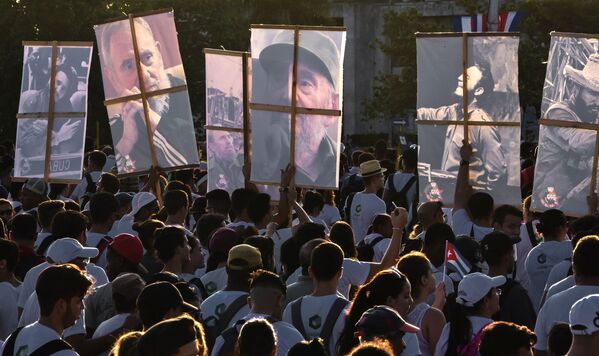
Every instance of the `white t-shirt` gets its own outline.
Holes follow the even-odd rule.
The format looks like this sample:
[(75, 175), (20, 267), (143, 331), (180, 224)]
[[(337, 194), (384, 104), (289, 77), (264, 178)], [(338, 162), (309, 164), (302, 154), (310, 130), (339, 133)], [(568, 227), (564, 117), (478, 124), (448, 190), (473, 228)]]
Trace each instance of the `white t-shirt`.
[[(55, 330), (48, 327), (37, 322), (33, 322), (35, 323), (28, 325), (21, 330), (15, 341), (14, 348), (14, 355), (28, 355), (30, 354), (47, 343), (54, 340), (61, 339), (61, 337)], [(74, 350), (64, 350), (51, 355), (56, 356), (79, 356)]]
[(37, 235), (35, 242), (34, 240), (34, 245), (33, 247), (36, 252), (37, 250), (45, 239), (46, 238), (52, 234), (48, 232), (39, 232)]
[(574, 275), (571, 275), (554, 284), (549, 288), (546, 295), (545, 300), (546, 301), (554, 295), (566, 290), (576, 285), (575, 279)]
[[(390, 185), (389, 178), (393, 178), (393, 185), (396, 192), (400, 192), (414, 175), (413, 173), (396, 172), (389, 177), (385, 182), (384, 188), (390, 191)], [(412, 210), (412, 202), (418, 199), (417, 182), (413, 183), (406, 193), (406, 199), (409, 204), (408, 209), (408, 215), (409, 213), (408, 221), (411, 221), (413, 214), (416, 214)]]
[[(128, 313), (121, 313), (123, 314), (118, 314), (105, 321), (100, 324), (93, 334), (92, 339), (96, 339), (109, 334), (122, 327), (125, 321), (130, 314)], [(109, 355), (110, 351), (108, 350), (97, 355), (99, 356), (105, 356)]]
[[(373, 247), (374, 253), (373, 257), (372, 262), (380, 262), (382, 259), (387, 249), (390, 244), (391, 240), (390, 238), (384, 238), (376, 243)], [(368, 235), (364, 238), (364, 243), (369, 244), (378, 237), (383, 235), (377, 233), (373, 233)]]
[(403, 338), (403, 340), (406, 346), (404, 350), (402, 351), (401, 356), (418, 356), (422, 355), (422, 354), (418, 340), (417, 334), (411, 333), (406, 333)]
[(51, 265), (46, 262), (40, 264), (31, 268), (26, 274), (20, 289), (18, 301), (18, 307), (24, 308), (28, 298), (35, 290), (36, 283), (40, 273)]
[(17, 302), (19, 294), (18, 289), (8, 282), (0, 282), (0, 296), (2, 300), (0, 304), (0, 340), (4, 340), (18, 327), (18, 319)]
[[(212, 295), (201, 303), (200, 307), (202, 319), (206, 325), (212, 326), (216, 324), (216, 321), (207, 320), (214, 318), (219, 319), (225, 311), (229, 305), (233, 303), (239, 296), (248, 296), (248, 292), (236, 291), (227, 291), (221, 290)], [(249, 307), (246, 303), (234, 316), (228, 326), (231, 326), (250, 312)]]
[(544, 294), (548, 291), (551, 286), (559, 282), (568, 276), (568, 273), (572, 265), (570, 260), (565, 260), (558, 263), (552, 268), (550, 272), (544, 289)]
[[(120, 220), (116, 221), (113, 225), (113, 230), (115, 230), (116, 230), (114, 236), (116, 236), (123, 233), (127, 233), (135, 236), (138, 237), (138, 233), (137, 232), (133, 230), (134, 216), (129, 214), (125, 214)], [(115, 225), (116, 225), (116, 229), (115, 229)]]
[(251, 222), (241, 221), (237, 221), (239, 222), (232, 222), (226, 225), (226, 227), (233, 229), (242, 228), (244, 229), (250, 227), (254, 227), (255, 225)]
[(329, 227), (335, 223), (337, 221), (341, 220), (339, 209), (335, 206), (327, 204), (324, 204), (323, 208), (318, 218), (323, 220)]
[[(93, 232), (88, 231), (86, 234), (86, 246), (90, 247), (94, 247), (98, 248), (98, 246), (102, 240), (106, 236), (113, 237), (108, 234), (104, 234)], [(107, 263), (106, 256), (106, 248), (100, 252), (99, 258), (97, 260), (96, 265), (102, 268), (106, 268)]]
[[(298, 343), (304, 340), (303, 336), (289, 323), (282, 321), (272, 323), (277, 342), (277, 356), (286, 356), (289, 349)], [(224, 338), (220, 336), (216, 339), (211, 355), (218, 356), (224, 343)], [(243, 318), (243, 320), (250, 320), (256, 318), (268, 318), (269, 316), (264, 314), (250, 313)], [(238, 331), (241, 329), (238, 326)]]
[(206, 273), (200, 278), (202, 283), (203, 283), (209, 296), (221, 290), (226, 286), (228, 277), (225, 265), (212, 271)]
[(282, 272), (280, 259), (281, 251), (281, 247), (285, 241), (292, 237), (292, 228), (284, 228), (276, 230), (271, 238), (273, 240), (274, 244), (273, 250), (274, 252), (275, 267), (279, 274)]
[[(307, 295), (301, 298), (301, 317), (303, 326), (306, 333), (306, 337), (310, 340), (319, 336), (326, 320), (326, 318), (334, 302), (339, 296), (335, 294), (336, 295), (316, 296)], [(335, 351), (338, 340), (343, 330), (345, 322), (345, 316), (350, 306), (350, 302), (339, 315), (335, 323), (328, 345), (330, 356), (338, 355)], [(282, 320), (293, 325), (291, 307), (287, 306), (284, 311)]]
[[(70, 198), (78, 202), (79, 202), (84, 195), (86, 191), (87, 187), (87, 180), (84, 175), (81, 181), (75, 188), (70, 196)], [(89, 172), (92, 180), (95, 184), (99, 181), (102, 174), (102, 172), (100, 171), (91, 171), (93, 172)]]
[[(526, 266), (526, 258), (528, 254), (533, 247), (531, 243), (526, 224), (522, 223), (520, 227), (520, 235), (521, 241), (515, 245), (516, 253), (516, 275), (517, 279), (524, 288), (528, 291), (529, 285), (529, 280), (527, 271)], [(536, 222), (533, 222), (532, 225), (533, 230), (536, 234)]]
[(493, 227), (485, 227), (474, 224), (471, 220), (466, 210), (464, 209), (458, 209), (457, 211), (453, 212), (452, 217), (453, 223), (452, 228), (456, 236), (461, 235), (471, 236), (473, 234), (476, 241), (480, 242), (484, 236), (494, 231)]
[[(451, 324), (447, 323), (444, 327), (437, 343), (434, 354), (436, 356), (444, 356), (446, 353), (448, 345)], [(486, 325), (493, 322), (493, 320), (488, 318), (477, 316), (469, 316), (467, 317), (470, 321), (472, 326), (472, 331), (470, 336), (470, 340)], [(480, 355), (478, 351), (476, 355)]]
[(358, 192), (354, 196), (352, 201), (350, 214), (351, 216), (351, 224), (354, 231), (356, 245), (366, 236), (369, 227), (377, 214), (382, 214), (386, 212), (386, 206), (383, 200), (373, 193)]
[(544, 351), (548, 349), (548, 338), (550, 330), (556, 322), (569, 322), (569, 313), (572, 306), (575, 302), (584, 297), (591, 294), (595, 294), (599, 293), (599, 286), (577, 285), (568, 289), (553, 296), (547, 300), (541, 309), (538, 314), (534, 332), (537, 337), (537, 342), (534, 349)]
[[(19, 328), (33, 323), (37, 321), (40, 317), (40, 309), (36, 293), (34, 292), (28, 299), (20, 319), (19, 320)], [(68, 337), (74, 335), (86, 334), (85, 325), (85, 310), (82, 310), (81, 314), (77, 320), (75, 324), (65, 329), (63, 333), (63, 337)]]
[(532, 249), (529, 253), (526, 260), (526, 268), (529, 279), (529, 285), (528, 292), (532, 303), (536, 311), (538, 311), (541, 298), (551, 269), (558, 263), (571, 257), (572, 247), (570, 240), (566, 240), (561, 242), (555, 241), (544, 241)]

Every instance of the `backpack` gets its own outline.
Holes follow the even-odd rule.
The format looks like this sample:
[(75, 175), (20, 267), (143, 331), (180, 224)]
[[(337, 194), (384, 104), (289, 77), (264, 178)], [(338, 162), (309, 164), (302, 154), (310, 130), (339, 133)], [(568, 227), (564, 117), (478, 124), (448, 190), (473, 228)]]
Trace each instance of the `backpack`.
[(389, 186), (389, 190), (391, 194), (391, 200), (387, 207), (388, 212), (391, 212), (394, 208), (391, 202), (393, 202), (396, 207), (401, 207), (405, 208), (408, 212), (412, 211), (412, 217), (407, 226), (412, 226), (416, 222), (417, 218), (418, 195), (416, 197), (411, 203), (408, 201), (407, 194), (414, 184), (416, 184), (416, 191), (418, 194), (418, 176), (413, 174), (408, 181), (403, 187), (400, 191), (397, 191), (394, 183), (394, 174), (388, 178)]
[(351, 192), (347, 197), (343, 210), (344, 219), (347, 223), (351, 224), (351, 208), (354, 197), (357, 192)]
[(89, 260), (93, 263), (97, 265), (97, 262), (100, 258), (104, 251), (112, 241), (113, 239), (109, 236), (104, 236), (100, 241), (96, 247), (99, 251), (97, 256)]
[(482, 336), (482, 333), (485, 327), (491, 323), (488, 323), (481, 328), (474, 336), (468, 344), (461, 346), (457, 347), (457, 356), (474, 356), (478, 355), (478, 351)]
[[(323, 339), (327, 345), (331, 337), (334, 326), (339, 316), (343, 311), (345, 307), (349, 304), (349, 301), (341, 297), (337, 297), (330, 309), (323, 324), (319, 337)], [(301, 305), (303, 298), (299, 298), (289, 304), (291, 310), (292, 322), (293, 326), (297, 329), (304, 338), (304, 339), (308, 340), (307, 334), (304, 327), (301, 315)]]
[(194, 286), (197, 287), (198, 290), (202, 299), (203, 300), (207, 299), (209, 295), (205, 287), (200, 278), (194, 277), (188, 282), (189, 284)]
[(534, 232), (533, 225), (532, 227), (532, 222), (527, 222), (525, 225), (528, 233), (529, 239), (533, 248), (537, 246), (539, 242), (538, 241)]
[[(56, 339), (48, 342), (28, 354), (30, 356), (42, 356), (51, 355), (58, 352), (66, 350), (73, 350), (72, 346), (65, 341), (61, 339)], [(13, 356), (15, 343), (18, 335), (24, 327), (20, 327), (15, 330), (7, 339), (3, 349), (2, 356)]]
[(357, 256), (360, 261), (364, 261), (371, 262), (374, 256), (374, 247), (381, 241), (386, 237), (382, 236), (383, 235), (377, 237), (368, 243), (363, 240), (358, 244), (356, 248), (357, 252)]
[(213, 347), (217, 337), (226, 329), (227, 329), (234, 316), (247, 304), (247, 299), (248, 295), (244, 294), (235, 299), (224, 311), (220, 318), (212, 316), (202, 321), (204, 326), (207, 344), (210, 351)]
[(96, 183), (94, 183), (90, 173), (86, 173), (84, 176), (87, 182), (87, 184), (85, 192), (80, 201), (80, 206), (83, 211), (85, 204), (86, 204), (96, 192), (97, 186), (96, 188)]
[(48, 235), (42, 242), (36, 251), (37, 256), (45, 256), (48, 248), (54, 241), (58, 240), (59, 239), (55, 237), (52, 235)]
[[(346, 178), (341, 187), (339, 194), (339, 202), (346, 202), (349, 196), (358, 192), (364, 190), (364, 186), (363, 179), (356, 174), (351, 175)], [(343, 217), (347, 220), (349, 219), (349, 214)]]
[[(232, 326), (223, 331), (221, 335), (220, 335), (223, 339), (223, 343), (221, 348), (216, 356), (224, 356), (235, 355), (236, 350), (236, 344), (238, 339), (239, 333), (240, 328), (248, 321), (246, 320), (242, 319), (238, 321)], [(270, 316), (265, 319), (273, 324), (279, 320)]]

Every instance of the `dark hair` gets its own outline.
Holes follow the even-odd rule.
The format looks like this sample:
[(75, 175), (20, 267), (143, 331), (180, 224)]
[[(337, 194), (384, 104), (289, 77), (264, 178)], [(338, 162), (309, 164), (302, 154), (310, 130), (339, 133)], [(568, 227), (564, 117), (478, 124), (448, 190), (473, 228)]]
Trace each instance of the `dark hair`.
[(92, 222), (99, 224), (106, 223), (109, 219), (113, 217), (119, 209), (118, 201), (115, 196), (111, 193), (107, 192), (98, 192), (93, 195), (90, 200), (90, 214)]
[(272, 324), (265, 319), (259, 318), (252, 319), (243, 324), (240, 330), (238, 339), (239, 351), (239, 356), (270, 356), (276, 348), (276, 335), (274, 330)]
[(208, 213), (201, 216), (197, 222), (195, 231), (195, 235), (199, 238), (201, 244), (206, 248), (208, 248), (211, 237), (215, 231), (219, 228), (224, 226), (225, 218), (223, 215), (217, 214), (212, 214)]
[(28, 213), (22, 213), (13, 217), (10, 222), (11, 230), (11, 235), (13, 240), (24, 240), (35, 241), (37, 234), (37, 223), (36, 219), (32, 214)]
[(134, 223), (132, 228), (137, 232), (140, 240), (147, 251), (154, 251), (154, 247), (155, 235), (156, 230), (164, 227), (165, 226), (163, 222), (159, 220), (153, 219), (149, 219), (140, 224), (138, 223)]
[(599, 264), (596, 262), (599, 255), (599, 236), (595, 235), (590, 235), (579, 240), (573, 252), (572, 263), (576, 276), (593, 277), (599, 277)]
[(175, 283), (174, 284), (174, 285), (177, 289), (181, 295), (184, 301), (193, 305), (194, 303), (198, 303), (199, 299), (198, 295), (191, 286), (188, 282), (180, 281)]
[(368, 161), (375, 160), (376, 160), (376, 157), (372, 154), (367, 152), (363, 152), (359, 155), (358, 160), (358, 166)]
[(120, 185), (119, 179), (113, 174), (109, 172), (105, 172), (101, 174), (100, 183), (100, 187), (105, 191), (110, 193), (115, 194), (119, 191)]
[(362, 177), (364, 185), (364, 186), (368, 186), (369, 185), (373, 182), (379, 179), (379, 176), (383, 175), (383, 173), (379, 173), (381, 174), (376, 174), (371, 176), (363, 177)]
[(265, 193), (258, 193), (251, 198), (247, 206), (247, 212), (248, 216), (253, 223), (257, 224), (261, 223), (264, 218), (270, 213), (271, 208), (270, 203), (271, 203), (271, 199), (269, 195)]
[(52, 230), (51, 228), (52, 237), (56, 239), (67, 237), (78, 239), (82, 233), (86, 231), (87, 225), (87, 218), (80, 212), (70, 210), (66, 210), (57, 213), (54, 217), (52, 224)]
[(270, 238), (264, 236), (256, 235), (255, 236), (251, 236), (245, 239), (243, 243), (250, 245), (259, 249), (262, 257), (262, 265), (264, 270), (274, 271), (274, 241)]
[(515, 216), (521, 219), (523, 218), (523, 214), (516, 206), (510, 205), (505, 204), (500, 206), (495, 209), (493, 216), (493, 222), (501, 225), (504, 223), (507, 216)]
[(364, 342), (361, 343), (352, 350), (348, 355), (351, 356), (391, 356), (395, 355), (394, 351), (389, 340), (377, 338), (372, 341)]
[(323, 196), (319, 192), (310, 190), (304, 194), (303, 205), (304, 210), (310, 214), (312, 213), (314, 209), (318, 209), (320, 212), (323, 208), (325, 203)]
[(251, 274), (250, 289), (251, 290), (255, 288), (269, 288), (278, 289), (284, 296), (287, 292), (287, 288), (285, 284), (281, 280), (278, 275), (272, 272), (263, 269), (259, 269)]
[(248, 209), (248, 206), (253, 196), (259, 194), (254, 191), (249, 189), (243, 188), (238, 189), (234, 190), (231, 196), (231, 214), (233, 215), (232, 219), (235, 217), (240, 216), (243, 212), (243, 211)]
[(548, 338), (548, 351), (551, 351), (552, 354), (558, 356), (566, 355), (571, 347), (573, 336), (569, 324), (565, 322), (557, 322), (553, 324), (553, 325), (549, 333)]
[(0, 239), (0, 260), (6, 260), (6, 264), (8, 272), (14, 272), (17, 264), (19, 260), (19, 249), (17, 244), (13, 241), (5, 239)]
[(69, 211), (81, 212), (81, 208), (80, 206), (77, 202), (70, 200), (65, 202), (64, 203), (64, 208)]
[(400, 294), (409, 283), (408, 278), (402, 273), (395, 269), (389, 269), (378, 272), (370, 282), (361, 286), (356, 293), (346, 318), (345, 325), (338, 342), (337, 346), (339, 355), (343, 355), (349, 353), (352, 348), (356, 346), (359, 342), (358, 338), (353, 334), (356, 330), (355, 324), (357, 323), (364, 312), (373, 307), (379, 305), (386, 305), (388, 296), (394, 298)]
[(465, 306), (458, 304), (457, 303), (455, 311), (449, 322), (450, 332), (449, 330), (448, 344), (446, 356), (457, 356), (457, 351), (458, 347), (463, 346), (469, 343), (471, 339), (472, 329), (472, 325), (470, 321), (467, 317), (471, 315), (475, 315), (481, 308), (486, 298), (490, 298), (495, 289), (491, 288), (488, 293), (471, 307)]
[(559, 210), (555, 209), (549, 209), (542, 213), (539, 223), (537, 226), (537, 230), (542, 233), (544, 238), (551, 238), (556, 237), (559, 233), (560, 229), (567, 226), (567, 219), (563, 212)]
[(467, 204), (468, 211), (474, 220), (479, 219), (486, 218), (491, 216), (493, 212), (494, 201), (490, 194), (481, 191), (473, 193), (468, 199)]
[(332, 225), (329, 236), (329, 239), (333, 242), (339, 245), (342, 249), (346, 258), (353, 258), (357, 257), (357, 252), (355, 244), (355, 239), (354, 232), (350, 224), (346, 222), (342, 221), (337, 221)]
[(518, 350), (522, 348), (529, 348), (536, 343), (536, 336), (531, 330), (524, 326), (509, 322), (497, 321), (486, 326), (483, 330), (479, 347), (479, 352), (481, 356), (496, 356), (513, 355), (517, 354)]
[(173, 284), (173, 285), (180, 281), (178, 277), (178, 276), (173, 273), (165, 271), (160, 271), (162, 272), (155, 273), (149, 276), (146, 282), (146, 286), (156, 282), (167, 282)]
[(302, 275), (308, 276), (308, 268), (311, 262), (311, 254), (314, 248), (320, 244), (328, 241), (324, 239), (315, 239), (309, 241), (302, 246), (301, 245), (299, 256), (300, 263)]
[(156, 230), (155, 235), (154, 247), (159, 258), (164, 263), (166, 263), (174, 257), (177, 247), (183, 247), (187, 242), (184, 229), (177, 226), (167, 226)]
[(151, 327), (139, 338), (138, 345), (138, 349), (139, 355), (175, 355), (184, 342), (190, 342), (196, 339), (199, 345), (199, 356), (208, 356), (208, 351), (203, 326), (189, 315), (181, 315), (181, 316), (165, 320), (160, 320)]
[(137, 296), (130, 299), (123, 295), (115, 293), (112, 293), (112, 299), (114, 304), (114, 308), (117, 313), (128, 313), (133, 312), (136, 308), (136, 304)]
[(342, 270), (344, 256), (341, 248), (336, 243), (326, 242), (317, 246), (312, 253), (310, 267), (314, 278), (319, 281), (329, 281), (334, 278), (337, 273)]
[(414, 299), (418, 298), (422, 290), (421, 279), (424, 276), (428, 276), (429, 271), (431, 271), (431, 265), (429, 260), (423, 253), (414, 251), (400, 257), (397, 268), (409, 279), (411, 287), (411, 294)]
[[(503, 257), (509, 254), (512, 254), (514, 250), (511, 242), (511, 238), (503, 232), (498, 231), (494, 231), (484, 236), (485, 237), (480, 241), (486, 243), (482, 245), (485, 247), (481, 249), (483, 257), (489, 265), (494, 266), (498, 265), (501, 261)], [(492, 241), (494, 240), (499, 240), (498, 242), (486, 244), (487, 241)]]
[(426, 249), (435, 246), (439, 244), (445, 244), (445, 241), (448, 241), (452, 243), (455, 242), (456, 238), (454, 233), (450, 226), (444, 223), (433, 223), (427, 230), (425, 234), (424, 243), (424, 248)]
[(287, 356), (304, 356), (308, 355), (313, 356), (328, 356), (329, 354), (323, 340), (320, 336), (309, 341), (302, 341), (296, 344), (289, 349)]
[(326, 234), (323, 225), (316, 223), (309, 222), (299, 225), (292, 237), (284, 242), (281, 247), (281, 251), (280, 260), (282, 264), (286, 266), (287, 273), (291, 273), (300, 267), (299, 253), (302, 246), (309, 241), (316, 239), (326, 239)]
[(411, 169), (412, 168), (417, 168), (418, 154), (416, 149), (408, 148), (402, 154), (400, 158), (401, 161), (403, 161), (403, 165), (407, 168)]
[(172, 215), (177, 213), (183, 208), (187, 208), (189, 205), (187, 194), (182, 190), (175, 189), (177, 190), (168, 190), (164, 195), (164, 207), (166, 210), (167, 214)]
[(206, 198), (212, 208), (213, 207), (219, 214), (228, 214), (231, 209), (231, 199), (228, 192), (222, 189), (214, 189), (206, 194)]
[(475, 272), (480, 272), (482, 264), (484, 261), (481, 245), (473, 238), (469, 236), (463, 235), (459, 235), (454, 242), (454, 246), (463, 257), (470, 263), (471, 267), (470, 273)]
[(572, 235), (576, 235), (583, 232), (587, 232), (599, 225), (599, 218), (593, 215), (585, 215), (571, 222), (569, 229)]
[(120, 336), (114, 345), (111, 351), (111, 354), (117, 356), (137, 356), (139, 355), (137, 347), (137, 344), (140, 338), (144, 333), (140, 331), (131, 331), (133, 332), (128, 332)]
[(380, 213), (382, 214), (377, 214), (374, 218), (371, 225), (372, 227), (372, 233), (380, 233), (380, 229), (383, 224), (392, 222), (391, 221), (391, 216), (385, 213)]
[(97, 167), (101, 168), (105, 165), (106, 161), (107, 158), (105, 153), (101, 151), (95, 150), (88, 154), (88, 162), (92, 163)]
[(37, 209), (38, 213), (38, 219), (42, 228), (50, 228), (51, 226), (52, 220), (57, 213), (65, 209), (65, 202), (58, 200), (48, 200), (48, 201), (41, 202)]
[(93, 283), (90, 277), (89, 277), (75, 265), (67, 264), (50, 266), (42, 271), (38, 278), (35, 289), (38, 299), (41, 316), (50, 316), (55, 305), (60, 299), (64, 299), (68, 302), (74, 297), (79, 297), (83, 298)]

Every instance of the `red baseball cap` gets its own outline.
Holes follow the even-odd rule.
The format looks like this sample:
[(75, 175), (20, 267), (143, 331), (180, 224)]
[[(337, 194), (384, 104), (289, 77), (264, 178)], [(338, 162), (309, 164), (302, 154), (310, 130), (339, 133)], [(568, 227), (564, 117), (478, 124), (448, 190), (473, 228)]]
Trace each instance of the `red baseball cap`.
[(144, 251), (143, 245), (139, 238), (133, 235), (124, 233), (118, 235), (110, 242), (109, 247), (115, 252), (132, 263), (137, 265), (142, 272), (147, 273), (147, 270), (141, 263), (143, 257)]

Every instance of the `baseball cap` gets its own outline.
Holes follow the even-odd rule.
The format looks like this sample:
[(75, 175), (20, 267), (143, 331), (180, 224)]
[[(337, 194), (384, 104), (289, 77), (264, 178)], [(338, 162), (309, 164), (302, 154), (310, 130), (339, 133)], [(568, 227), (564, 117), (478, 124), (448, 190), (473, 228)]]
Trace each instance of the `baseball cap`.
[(456, 300), (457, 303), (462, 305), (471, 307), (472, 306), (486, 296), (492, 287), (498, 287), (506, 283), (506, 277), (502, 276), (490, 277), (480, 272), (476, 272), (467, 275), (461, 280), (458, 286), (458, 294)]
[(385, 336), (387, 335), (394, 334), (400, 331), (406, 333), (417, 333), (420, 329), (417, 327), (408, 323), (400, 316), (398, 312), (387, 306), (376, 306), (364, 312), (355, 326), (357, 330), (356, 336), (367, 337)]
[(63, 238), (55, 241), (49, 246), (45, 256), (49, 257), (54, 263), (60, 264), (67, 263), (77, 258), (93, 258), (97, 256), (99, 252), (97, 248), (91, 247), (85, 247), (80, 244), (80, 242), (72, 238)]
[(485, 235), (481, 241), (480, 240), (480, 245), (482, 250), (483, 256), (486, 260), (488, 255), (502, 254), (506, 251), (512, 250), (512, 246), (520, 242), (522, 238), (515, 236), (511, 237), (506, 234), (499, 232), (492, 232), (492, 233)]
[(132, 216), (138, 213), (141, 208), (157, 199), (155, 195), (149, 192), (138, 192), (133, 196), (131, 204), (132, 204), (132, 209), (130, 213)]
[(159, 281), (145, 286), (139, 295), (137, 301), (138, 309), (151, 310), (167, 310), (174, 307), (180, 307), (185, 311), (192, 313), (198, 313), (198, 308), (184, 301), (180, 293), (174, 285), (168, 282)]
[(122, 273), (116, 278), (111, 282), (112, 294), (118, 294), (123, 296), (129, 300), (135, 300), (139, 295), (145, 286), (145, 282), (138, 274), (134, 273)]
[(119, 255), (127, 260), (133, 264), (137, 265), (139, 271), (145, 274), (149, 273), (147, 270), (141, 263), (144, 252), (143, 244), (139, 238), (133, 235), (125, 233), (123, 233), (116, 236), (110, 243), (108, 247)]
[(27, 180), (28, 181), (24, 184), (23, 188), (28, 190), (32, 192), (43, 196), (47, 196), (48, 191), (48, 187), (45, 181), (41, 178), (31, 178)]
[(122, 207), (131, 204), (133, 198), (133, 194), (126, 192), (120, 192), (116, 194), (115, 193), (115, 198), (116, 198), (119, 204), (119, 207)]
[(232, 270), (251, 270), (262, 266), (262, 259), (260, 251), (256, 248), (247, 244), (239, 244), (241, 245), (234, 246), (229, 252), (227, 263), (227, 267)]
[(599, 331), (599, 294), (592, 294), (581, 299), (574, 303), (569, 312), (569, 318), (570, 328), (573, 335), (590, 335)]
[(211, 253), (218, 252), (228, 253), (231, 248), (236, 245), (239, 238), (235, 230), (226, 227), (222, 227), (215, 231), (209, 242), (209, 250)]

